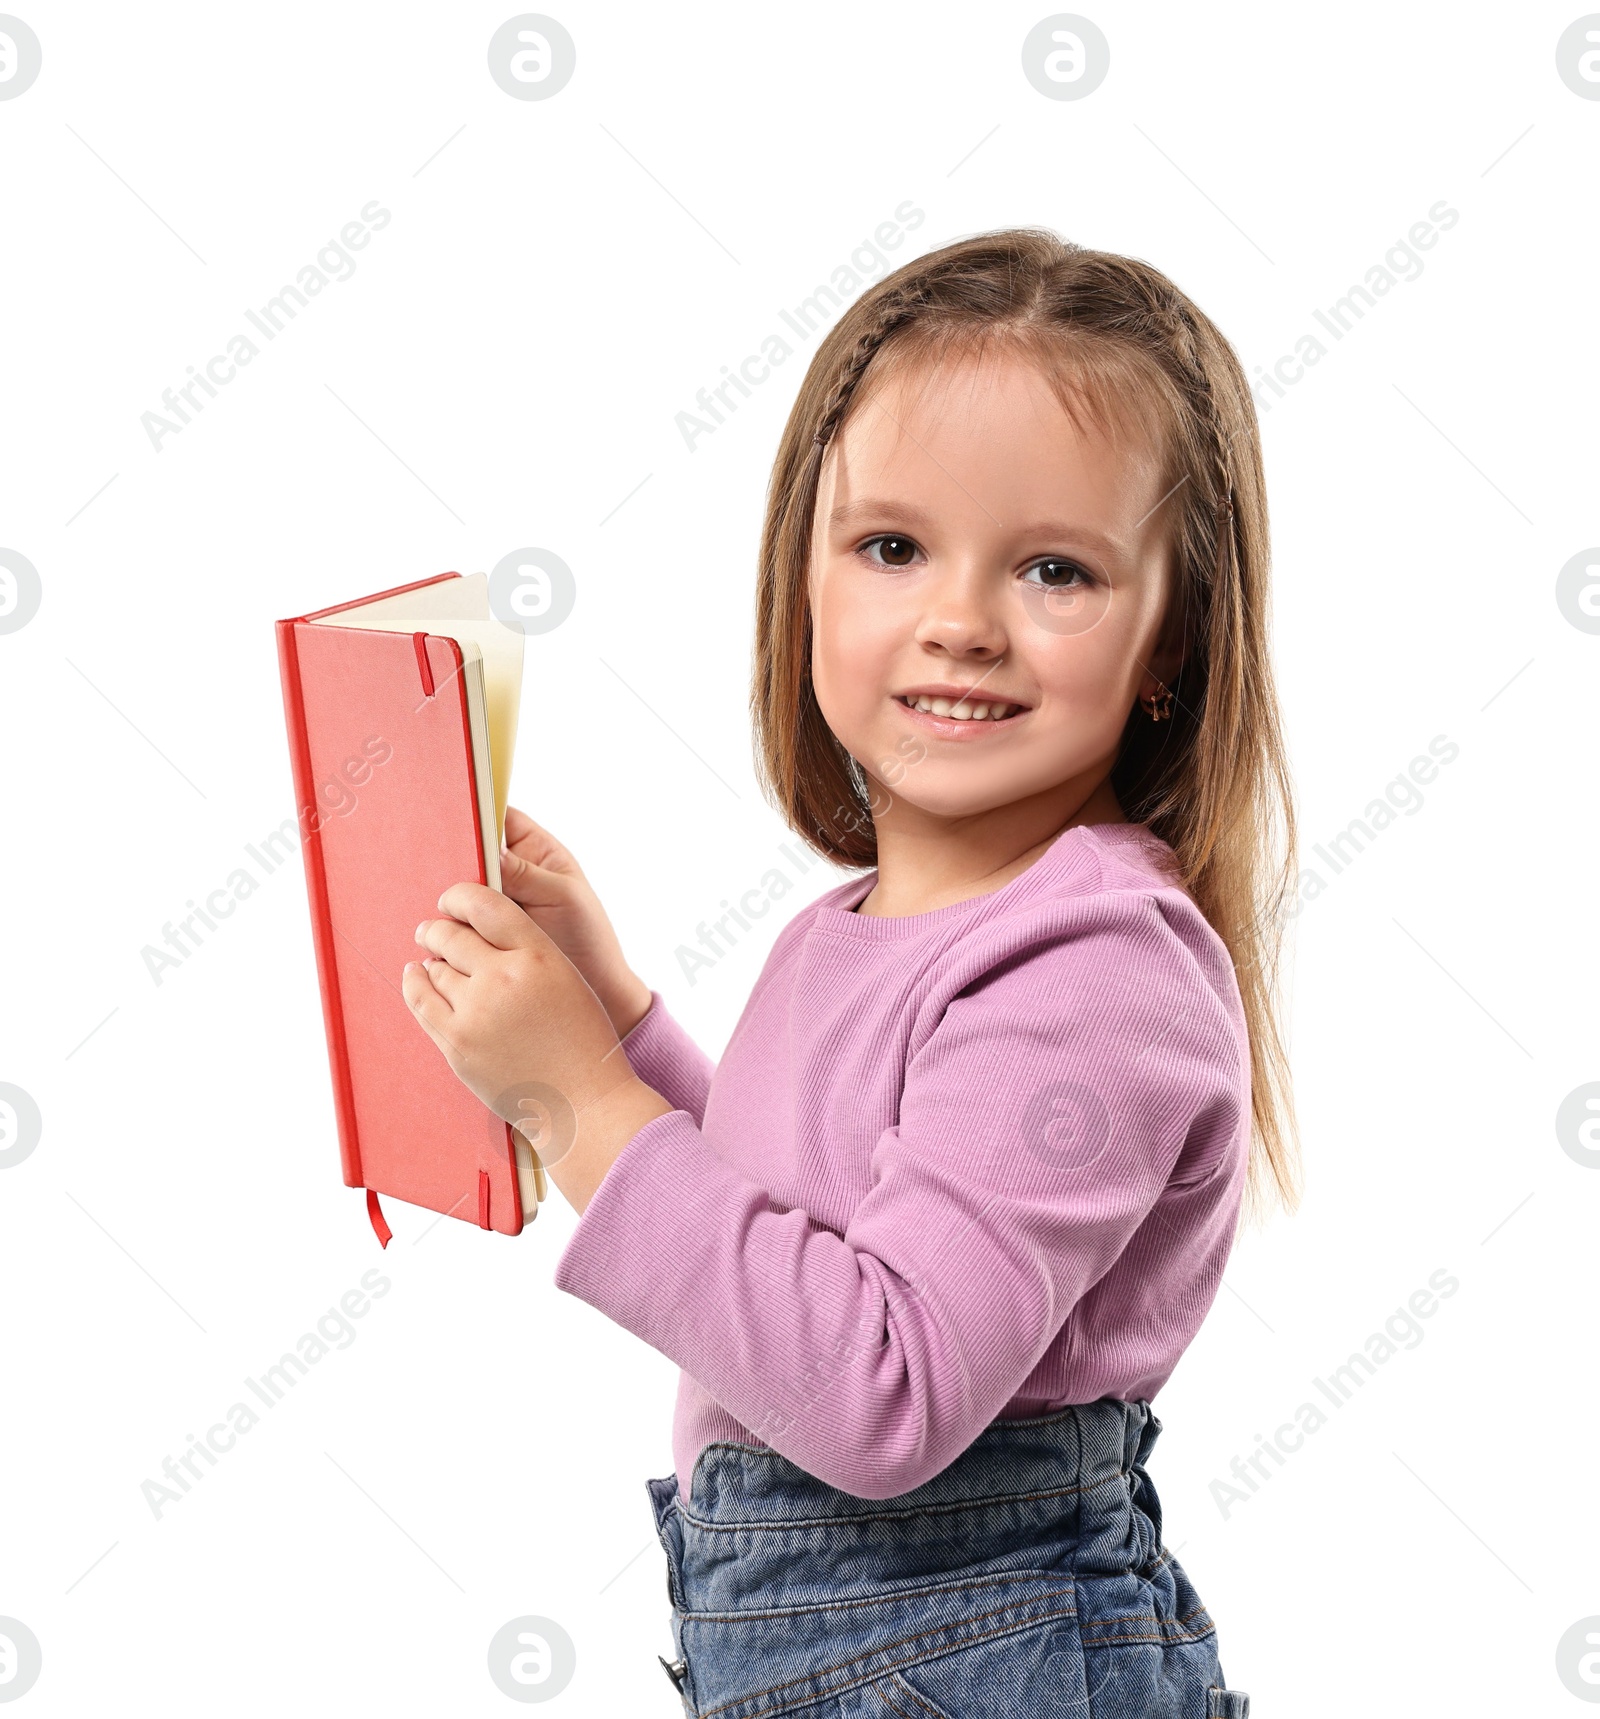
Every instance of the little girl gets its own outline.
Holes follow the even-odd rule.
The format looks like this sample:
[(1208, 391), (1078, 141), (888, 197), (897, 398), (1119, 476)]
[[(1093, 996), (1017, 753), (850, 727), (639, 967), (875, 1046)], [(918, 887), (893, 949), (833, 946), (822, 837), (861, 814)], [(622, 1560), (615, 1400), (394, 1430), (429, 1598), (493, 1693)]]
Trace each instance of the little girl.
[[(972, 237), (907, 263), (849, 308), (810, 363), (779, 448), (760, 551), (753, 703), (765, 788), (801, 839), (856, 874), (795, 915), (776, 941), (720, 1063), (712, 1065), (623, 958), (607, 918), (568, 851), (520, 812), (508, 815), (503, 890), (452, 885), (402, 982), (410, 1006), (462, 1079), (505, 1119), (526, 1124), (553, 1179), (581, 1215), (553, 1279), (680, 1365), (672, 1476), (647, 1481), (673, 1602), (674, 1682), (696, 1719), (1135, 1719), (1247, 1715), (1248, 1696), (1224, 1686), (1214, 1622), (1163, 1538), (1148, 1458), (1162, 1426), (1150, 1407), (1216, 1296), (1249, 1182), (1252, 1209), (1298, 1202), (1293, 1120), (1273, 975), (1295, 832), (1267, 647), (1267, 521), (1256, 417), (1237, 358), (1215, 326), (1155, 268), (1021, 229)], [(533, 1122), (517, 1106), (532, 1084), (545, 1095)]]

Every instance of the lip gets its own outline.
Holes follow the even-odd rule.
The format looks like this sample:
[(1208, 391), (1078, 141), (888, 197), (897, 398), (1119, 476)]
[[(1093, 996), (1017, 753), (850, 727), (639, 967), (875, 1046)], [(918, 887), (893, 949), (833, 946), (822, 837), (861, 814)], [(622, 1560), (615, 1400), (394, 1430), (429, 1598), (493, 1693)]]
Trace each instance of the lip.
[(982, 684), (962, 686), (949, 683), (928, 683), (898, 690), (890, 695), (896, 699), (922, 697), (950, 699), (954, 703), (968, 698), (971, 702), (1023, 704), (1022, 700), (985, 690)]
[(973, 702), (1014, 703), (1018, 701), (1000, 698), (985, 699), (981, 694), (975, 699), (971, 699), (971, 688), (943, 687), (917, 687), (891, 696), (891, 701), (914, 726), (939, 738), (970, 742), (980, 740), (983, 735), (1009, 729), (1031, 713), (1031, 706), (1021, 706), (1004, 719), (996, 720), (991, 718), (962, 720), (925, 713), (903, 702), (904, 698), (921, 696), (947, 698), (957, 702), (964, 696)]

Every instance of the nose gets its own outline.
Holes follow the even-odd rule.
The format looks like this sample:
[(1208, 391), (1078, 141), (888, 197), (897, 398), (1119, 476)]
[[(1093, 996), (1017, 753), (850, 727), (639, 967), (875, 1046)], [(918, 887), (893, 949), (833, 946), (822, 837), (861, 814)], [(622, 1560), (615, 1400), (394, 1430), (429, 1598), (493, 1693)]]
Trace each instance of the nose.
[(917, 627), (917, 642), (932, 647), (940, 647), (954, 656), (998, 657), (1004, 653), (1008, 642), (993, 571), (975, 563), (949, 567), (942, 576), (924, 586), (925, 605)]

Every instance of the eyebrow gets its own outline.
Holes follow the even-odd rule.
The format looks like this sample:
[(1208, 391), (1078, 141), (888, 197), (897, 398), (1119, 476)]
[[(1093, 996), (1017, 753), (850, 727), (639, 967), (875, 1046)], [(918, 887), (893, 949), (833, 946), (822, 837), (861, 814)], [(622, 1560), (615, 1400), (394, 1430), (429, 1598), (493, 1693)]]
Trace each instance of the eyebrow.
[[(847, 525), (858, 519), (875, 516), (893, 515), (904, 519), (919, 529), (927, 529), (932, 523), (931, 516), (914, 504), (897, 500), (871, 497), (842, 505), (829, 515), (829, 525)], [(1029, 537), (1075, 538), (1114, 558), (1123, 556), (1125, 552), (1120, 543), (1094, 530), (1062, 521), (1045, 520), (1023, 527), (1016, 534)]]
[(866, 498), (836, 507), (830, 516), (830, 524), (847, 524), (857, 519), (875, 515), (895, 514), (921, 527), (926, 527), (930, 522), (929, 516), (913, 504), (876, 498)]

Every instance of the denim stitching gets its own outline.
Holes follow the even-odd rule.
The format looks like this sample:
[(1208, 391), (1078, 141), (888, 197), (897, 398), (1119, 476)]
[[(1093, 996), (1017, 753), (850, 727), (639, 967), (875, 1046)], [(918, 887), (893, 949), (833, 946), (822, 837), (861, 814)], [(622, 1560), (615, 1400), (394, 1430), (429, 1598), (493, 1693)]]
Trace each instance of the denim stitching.
[[(1089, 1620), (1080, 1626), (1080, 1639), (1105, 1635), (1098, 1645), (1107, 1645), (1121, 1641), (1197, 1641), (1214, 1632), (1215, 1626), (1205, 1606), (1201, 1605), (1174, 1619), (1170, 1629), (1162, 1619), (1150, 1614), (1114, 1619)], [(1142, 1627), (1153, 1627), (1159, 1632), (1155, 1635), (1110, 1635), (1104, 1634), (1126, 1624), (1136, 1624)], [(1193, 1631), (1181, 1629), (1192, 1619), (1203, 1619), (1205, 1627)]]
[(906, 1714), (890, 1699), (884, 1688), (876, 1683), (871, 1684), (873, 1693), (881, 1704), (898, 1719), (914, 1719)]
[[(914, 1702), (932, 1719), (949, 1719), (944, 1710), (936, 1705), (902, 1677), (897, 1670), (889, 1674), (890, 1684), (896, 1691)], [(877, 1690), (881, 1700), (885, 1699), (887, 1705), (892, 1705), (883, 1697), (882, 1690)]]
[[(894, 1641), (852, 1659), (816, 1672), (734, 1698), (700, 1715), (698, 1719), (712, 1719), (714, 1715), (770, 1695), (801, 1686), (814, 1686), (818, 1679), (829, 1677), (891, 1648), (904, 1646), (930, 1635), (939, 1635), (959, 1625), (945, 1625)], [(1028, 1628), (1055, 1618), (1076, 1616), (1075, 1607), (1046, 1613), (1014, 1622), (950, 1644), (939, 1652), (954, 1652), (979, 1643)], [(920, 1662), (913, 1656), (899, 1661), (876, 1672), (858, 1676), (856, 1682), (871, 1681), (871, 1677)], [(851, 1684), (844, 1682), (832, 1688), (815, 1688), (815, 1699), (838, 1693)], [(996, 1608), (992, 1611), (964, 1621), (973, 1622), (1013, 1609), (1009, 1606)], [(755, 1719), (756, 1710), (752, 1709), (749, 1719)]]
[[(1003, 1417), (996, 1423), (1005, 1429), (1046, 1427), (1068, 1420), (1077, 1420), (1079, 1409), (1095, 1406), (1091, 1403), (1068, 1405), (1042, 1415), (1026, 1417)], [(733, 1440), (716, 1440), (706, 1443), (697, 1454), (690, 1478), (690, 1487), (702, 1460), (708, 1452), (721, 1449), (747, 1453), (766, 1459), (777, 1458), (787, 1463), (790, 1459), (784, 1458), (773, 1446)], [(1124, 1409), (1132, 1410), (1147, 1398), (1123, 1403)], [(1153, 1410), (1147, 1410), (1145, 1424), (1152, 1423), (1155, 1419)]]
[[(1074, 1609), (1049, 1613), (1014, 1625), (1002, 1626), (952, 1644), (938, 1653), (903, 1659), (884, 1669), (891, 1676), (903, 1668), (925, 1663), (930, 1658), (942, 1657), (946, 1652), (958, 1652), (1008, 1634), (1017, 1634), (1038, 1624), (1047, 1623), (1054, 1619), (1076, 1616)], [(829, 1677), (858, 1663), (860, 1658), (871, 1658), (871, 1653), (804, 1677), (795, 1679), (735, 1698), (715, 1708), (707, 1710), (699, 1719), (710, 1719), (729, 1710), (800, 1685), (810, 1684), (817, 1679)], [(1119, 1637), (1115, 1639), (1125, 1642), (1138, 1644), (1147, 1642), (1168, 1643), (1176, 1641), (1191, 1641), (1203, 1639), (1205, 1632), (1198, 1636), (1161, 1634)], [(823, 1699), (838, 1694), (853, 1685), (849, 1681), (829, 1687), (818, 1687), (815, 1691), (815, 1699)], [(888, 1643), (886, 1647), (902, 1646), (936, 1631), (926, 1631), (898, 1642)], [(751, 1708), (744, 1719), (759, 1719), (763, 1710)], [(856, 1687), (862, 1682), (873, 1682), (870, 1675), (856, 1680)], [(1199, 1615), (1204, 1607), (1183, 1615), (1187, 1618)], [(1110, 1643), (1098, 1643), (1103, 1646)]]
[[(858, 1610), (867, 1607), (944, 1594), (956, 1595), (973, 1594), (981, 1587), (1016, 1582), (1060, 1581), (1062, 1573), (1056, 1570), (1026, 1571), (1000, 1573), (964, 1580), (924, 1583), (916, 1587), (882, 1591), (850, 1599), (841, 1599), (817, 1604), (768, 1608), (763, 1610), (691, 1611), (685, 1615), (701, 1622), (735, 1623), (759, 1620), (782, 1619)], [(1042, 1591), (1041, 1597), (1073, 1591), (1064, 1587), (1052, 1587)]]
[(720, 1522), (696, 1515), (691, 1508), (679, 1503), (680, 1519), (706, 1533), (773, 1531), (832, 1526), (847, 1523), (901, 1520), (965, 1510), (1039, 1501), (1088, 1492), (1128, 1479), (1131, 1471), (1117, 1470), (1101, 1479), (1084, 1484), (1028, 1492), (980, 1497), (911, 1507), (896, 1511), (867, 1512), (806, 1518), (786, 1517), (770, 1521)]

